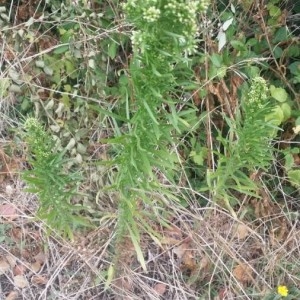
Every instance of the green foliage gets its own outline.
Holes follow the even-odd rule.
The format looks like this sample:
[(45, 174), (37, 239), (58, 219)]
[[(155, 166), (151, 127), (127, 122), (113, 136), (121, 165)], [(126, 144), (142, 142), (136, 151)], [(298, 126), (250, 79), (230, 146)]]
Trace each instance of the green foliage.
[[(272, 147), (270, 142), (278, 133), (278, 128), (291, 117), (293, 110), (293, 89), (298, 82), (298, 62), (291, 62), (286, 69), (286, 79), (294, 84), (283, 88), (281, 82), (272, 75), (273, 66), (297, 58), (300, 54), (293, 43), (289, 43), (286, 50), (281, 46), (292, 38), (292, 33), (278, 23), (284, 11), (275, 0), (266, 5), (266, 26), (270, 26), (273, 35), (267, 40), (262, 28), (251, 20), (246, 25), (240, 22), (253, 4), (252, 0), (239, 5), (233, 1), (226, 3), (217, 2), (209, 8), (209, 1), (181, 1), (130, 0), (122, 4), (118, 1), (99, 1), (92, 7), (82, 0), (78, 6), (61, 4), (56, 1), (48, 6), (58, 14), (44, 14), (55, 23), (55, 42), (51, 51), (42, 52), (32, 63), (33, 76), (25, 79), (31, 81), (34, 76), (42, 76), (46, 82), (45, 87), (50, 90), (46, 100), (40, 101), (39, 91), (33, 84), (28, 91), (22, 86), (23, 77), (15, 70), (10, 70), (8, 78), (1, 81), (1, 94), (5, 95), (8, 85), (18, 96), (21, 112), (36, 116), (44, 121), (51, 131), (51, 140), (45, 143), (40, 152), (50, 151), (48, 165), (64, 165), (63, 174), (70, 174), (80, 163), (84, 170), (89, 164), (88, 142), (96, 123), (115, 132), (112, 138), (100, 140), (111, 144), (111, 160), (108, 165), (117, 167), (112, 187), (120, 192), (120, 202), (127, 203), (121, 211), (133, 222), (140, 191), (163, 191), (156, 174), (162, 174), (171, 184), (176, 184), (181, 162), (174, 148), (175, 144), (185, 149), (187, 164), (183, 166), (188, 172), (188, 180), (201, 190), (210, 190), (217, 194), (222, 190), (227, 197), (234, 199), (233, 190), (252, 194), (257, 189), (247, 175), (257, 168), (267, 169), (272, 158)], [(227, 135), (217, 129), (205, 134), (205, 123), (210, 112), (197, 114), (197, 108), (191, 104), (192, 93), (199, 94), (203, 100), (211, 95), (205, 86), (209, 82), (215, 83), (223, 80), (229, 84), (234, 71), (252, 82), (249, 88), (246, 83), (238, 87), (239, 106), (233, 118), (223, 111), (219, 118), (224, 119)], [(37, 24), (31, 24), (16, 36), (15, 48), (26, 49), (28, 41), (32, 41)], [(121, 10), (133, 27), (131, 38), (126, 32), (128, 27), (120, 25)], [(207, 164), (212, 154), (216, 157), (215, 172), (207, 171)], [(208, 52), (202, 48), (203, 36), (210, 41), (211, 48)], [(260, 61), (256, 59), (265, 51), (273, 60)], [(256, 79), (260, 75), (271, 83), (268, 91), (262, 79)], [(212, 149), (206, 143), (209, 133), (213, 138)], [(194, 66), (201, 66), (196, 83)], [(221, 23), (213, 22), (206, 28), (204, 23), (217, 20)], [(249, 24), (255, 28), (248, 36)], [(50, 25), (43, 23), (42, 28), (51, 29)], [(58, 159), (56, 154), (61, 151), (65, 153)], [(207, 14), (199, 18), (199, 11)], [(65, 185), (72, 186), (67, 180)], [(210, 29), (214, 33), (209, 36)]]
[[(218, 53), (214, 48), (207, 56), (208, 69), (200, 68), (200, 78), (208, 78), (218, 86), (221, 81), (227, 85), (228, 90), (214, 90), (210, 87), (207, 94), (218, 99), (223, 109), (215, 109), (221, 113), (224, 122), (223, 129), (206, 133), (212, 143), (208, 145), (191, 143), (192, 147), (186, 152), (189, 157), (189, 177), (194, 187), (201, 191), (211, 191), (219, 203), (223, 203), (234, 215), (233, 206), (239, 202), (238, 198), (241, 193), (257, 197), (256, 192), (259, 188), (249, 177), (252, 172), (259, 169), (268, 170), (273, 159), (273, 150), (272, 140), (278, 138), (279, 127), (289, 120), (294, 113), (296, 104), (295, 100), (297, 87), (288, 83), (297, 82), (298, 70), (297, 63), (293, 62), (299, 55), (292, 41), (292, 34), (287, 27), (280, 24), (284, 13), (283, 8), (278, 5), (278, 1), (272, 1), (267, 5), (266, 28), (258, 26), (254, 20), (245, 23), (237, 22), (245, 17), (244, 13), (255, 3), (251, 1), (238, 5), (233, 1), (223, 3), (217, 2), (215, 8), (208, 10), (207, 14), (211, 19), (218, 18), (220, 23), (218, 28), (214, 28), (209, 21), (201, 26), (207, 33), (207, 39), (211, 39), (218, 44)], [(251, 83), (250, 87), (245, 83), (239, 86), (237, 95), (238, 101), (232, 94), (235, 74), (246, 77)], [(291, 64), (288, 68), (289, 72), (281, 72), (280, 80), (276, 79), (273, 72), (275, 67), (285, 69), (285, 63)], [(270, 53), (271, 60), (258, 62), (263, 52)], [(205, 178), (203, 178), (204, 169), (202, 165), (207, 162), (210, 164)], [(264, 35), (264, 30), (271, 30), (274, 34), (266, 39)], [(224, 105), (227, 92), (229, 105), (234, 105), (229, 109)], [(281, 44), (288, 43), (288, 50), (281, 49)], [(196, 54), (197, 60), (203, 61), (200, 54)], [(206, 143), (207, 139), (201, 138), (201, 143)], [(252, 35), (245, 34), (251, 28)], [(236, 99), (239, 107), (234, 107)], [(232, 115), (228, 116), (230, 109), (232, 109)], [(206, 130), (205, 126), (201, 126), (201, 130)], [(214, 162), (210, 163), (212, 155)], [(207, 83), (203, 82), (203, 87)], [(214, 34), (210, 34), (215, 30)], [(283, 83), (287, 83), (284, 87)]]
[(273, 109), (266, 117), (266, 121), (271, 121), (273, 125), (278, 126), (280, 125), (291, 117), (291, 111), (292, 109), (290, 104), (289, 97), (285, 89), (280, 87), (281, 88), (277, 88), (273, 85), (270, 86), (270, 91), (271, 97), (277, 101), (277, 102)]
[[(187, 51), (187, 53), (193, 53), (195, 49), (195, 38), (197, 31), (196, 15), (199, 10), (205, 11), (209, 5), (209, 1), (184, 1), (186, 0), (177, 1), (173, 0), (169, 1), (145, 1), (129, 0), (124, 6), (127, 18), (135, 25), (137, 30), (133, 32), (132, 40), (135, 52), (140, 51), (143, 57), (151, 63), (151, 59), (160, 60), (160, 55), (163, 61), (172, 60), (182, 55), (182, 51)], [(156, 67), (159, 65), (157, 60)]]
[(234, 120), (226, 118), (230, 133), (231, 138), (219, 138), (225, 149), (224, 154), (216, 153), (218, 156), (218, 166), (215, 172), (210, 172), (208, 178), (208, 187), (213, 191), (217, 201), (223, 202), (227, 208), (234, 214), (231, 204), (236, 204), (232, 191), (236, 191), (245, 194), (254, 195), (257, 188), (253, 181), (249, 177), (250, 173), (258, 169), (267, 169), (273, 159), (271, 143), (274, 128), (271, 122), (265, 121), (265, 116), (269, 113), (272, 108), (269, 98), (267, 85), (265, 80), (260, 77), (256, 77), (252, 81), (248, 92), (243, 102), (241, 114)]
[[(132, 116), (127, 124), (128, 132), (120, 135), (120, 129), (117, 137), (107, 141), (113, 144), (116, 150), (116, 155), (113, 161), (119, 169), (113, 185), (120, 194), (119, 235), (121, 239), (128, 230), (142, 266), (145, 268), (139, 246), (139, 234), (137, 220), (141, 221), (142, 213), (137, 211), (137, 205), (138, 199), (142, 199), (146, 204), (148, 198), (147, 193), (163, 192), (164, 188), (159, 184), (157, 173), (163, 174), (171, 183), (175, 183), (175, 175), (179, 165), (177, 155), (171, 151), (172, 144), (176, 141), (176, 135), (189, 128), (190, 124), (176, 110), (176, 100), (171, 97), (171, 93), (175, 91), (178, 84), (174, 69), (174, 65), (189, 61), (182, 54), (194, 52), (196, 31), (196, 15), (201, 5), (206, 6), (205, 2), (190, 1), (188, 6), (186, 1), (140, 1), (132, 0), (124, 4), (124, 10), (127, 18), (135, 27), (132, 37), (133, 49), (133, 56), (129, 69), (131, 80), (122, 85), (123, 93), (127, 98), (126, 117)], [(133, 99), (130, 104), (128, 98)], [(187, 63), (185, 69), (189, 68)], [(168, 111), (163, 107), (168, 107)]]
[(36, 194), (39, 200), (39, 204), (38, 217), (46, 221), (50, 228), (71, 239), (73, 238), (73, 231), (76, 226), (89, 225), (87, 221), (82, 218), (78, 215), (83, 207), (74, 205), (71, 201), (74, 196), (78, 195), (78, 188), (81, 181), (81, 178), (77, 172), (72, 172), (69, 170), (67, 174), (64, 170), (67, 161), (64, 158), (64, 153), (59, 153), (55, 151), (54, 142), (49, 134), (43, 129), (41, 124), (35, 118), (28, 118), (24, 124), (25, 134), (25, 138), (28, 148), (27, 153), (32, 169), (23, 172), (23, 178), (28, 185), (27, 191)]
[[(240, 201), (241, 197), (259, 198), (260, 187), (251, 177), (258, 170), (263, 170), (264, 188), (269, 188), (270, 199), (279, 202), (283, 212), (292, 194), (298, 194), (300, 177), (298, 168), (299, 150), (300, 114), (299, 109), (300, 53), (296, 32), (285, 21), (292, 16), (286, 14), (285, 1), (272, 0), (265, 4), (258, 1), (156, 0), (101, 1), (62, 1), (54, 0), (39, 6), (36, 11), (39, 15), (30, 16), (21, 24), (10, 23), (7, 5), (0, 6), (2, 35), (0, 91), (1, 105), (13, 102), (10, 115), (26, 116), (24, 139), (27, 145), (26, 153), (30, 168), (22, 174), (29, 191), (36, 194), (39, 200), (38, 215), (54, 230), (72, 239), (74, 228), (87, 225), (86, 212), (79, 202), (87, 205), (94, 220), (108, 208), (110, 215), (118, 215), (116, 242), (118, 247), (125, 236), (131, 239), (140, 265), (146, 269), (142, 243), (144, 230), (155, 240), (156, 234), (149, 223), (162, 223), (166, 214), (182, 205), (189, 210), (190, 200), (200, 199), (198, 204), (204, 208), (215, 201), (236, 216), (235, 203), (245, 212), (252, 208)], [(108, 270), (106, 288), (111, 283), (119, 265), (113, 262)], [(220, 293), (212, 279), (211, 284), (214, 298)], [(101, 196), (108, 191), (114, 195), (112, 202)], [(289, 190), (288, 197), (280, 195), (280, 187)], [(251, 286), (242, 292), (253, 292)], [(80, 195), (79, 190), (89, 191)]]

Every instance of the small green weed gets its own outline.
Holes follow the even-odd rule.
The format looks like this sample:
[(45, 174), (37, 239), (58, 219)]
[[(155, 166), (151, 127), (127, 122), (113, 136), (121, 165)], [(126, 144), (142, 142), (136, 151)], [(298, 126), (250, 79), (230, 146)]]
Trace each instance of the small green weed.
[(259, 169), (267, 169), (273, 159), (271, 142), (273, 137), (274, 126), (271, 122), (266, 120), (266, 116), (272, 111), (273, 106), (269, 98), (268, 89), (265, 80), (260, 77), (256, 77), (252, 81), (250, 88), (243, 100), (240, 114), (233, 120), (225, 117), (229, 130), (228, 137), (225, 139), (220, 136), (219, 138), (225, 149), (224, 154), (216, 153), (218, 157), (218, 166), (215, 172), (209, 171), (207, 178), (208, 187), (210, 191), (213, 191), (217, 201), (223, 201), (226, 207), (235, 215), (231, 205), (236, 203), (231, 191), (234, 191), (255, 196), (255, 192), (257, 188), (253, 181), (249, 177), (249, 173)]
[(81, 178), (79, 173), (70, 171), (66, 172), (64, 171), (67, 161), (64, 157), (64, 152), (60, 153), (56, 152), (54, 142), (50, 135), (44, 129), (37, 119), (33, 118), (28, 118), (24, 124), (25, 134), (25, 139), (28, 148), (27, 150), (28, 160), (32, 169), (23, 172), (23, 178), (28, 185), (27, 191), (36, 194), (39, 200), (40, 205), (37, 216), (46, 221), (50, 228), (72, 239), (74, 226), (89, 226), (88, 222), (78, 215), (83, 208), (82, 206), (74, 205), (71, 201), (74, 196), (78, 194), (78, 188), (81, 182)]

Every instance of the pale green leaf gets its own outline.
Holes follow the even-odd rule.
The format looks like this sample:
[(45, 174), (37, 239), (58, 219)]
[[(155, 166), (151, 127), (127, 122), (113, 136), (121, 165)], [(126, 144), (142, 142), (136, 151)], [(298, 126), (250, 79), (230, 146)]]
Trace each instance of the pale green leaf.
[(10, 79), (8, 78), (1, 78), (0, 76), (0, 98), (4, 97), (6, 94), (8, 88), (10, 84)]
[(226, 31), (232, 23), (234, 19), (232, 18), (229, 19), (223, 23), (222, 28), (225, 32)]
[(130, 235), (131, 239), (135, 249), (137, 256), (137, 258), (142, 267), (145, 272), (147, 271), (146, 263), (141, 249), (138, 237), (136, 236), (132, 230), (129, 225), (127, 225)]
[(218, 51), (220, 52), (224, 46), (225, 46), (227, 41), (226, 38), (226, 34), (221, 28), (217, 36), (218, 44)]
[(114, 59), (116, 56), (117, 51), (118, 47), (118, 44), (115, 42), (111, 42), (108, 48), (108, 56), (112, 59)]
[(20, 86), (16, 85), (17, 84), (13, 84), (9, 87), (9, 91), (12, 92), (17, 93), (21, 93), (22, 90), (21, 90)]
[(291, 170), (291, 169), (294, 165), (294, 158), (292, 154), (291, 153), (287, 153), (285, 156), (285, 169), (287, 170)]
[(114, 277), (115, 272), (115, 268), (113, 264), (111, 264), (108, 269), (107, 274), (107, 278), (105, 282), (104, 290), (107, 290), (111, 284), (112, 281)]
[(46, 74), (50, 76), (54, 75), (53, 74), (53, 71), (50, 67), (46, 66), (43, 68), (43, 70), (45, 73)]
[(281, 106), (280, 106), (283, 113), (283, 117), (284, 117), (283, 121), (284, 121), (288, 120), (291, 116), (291, 106), (287, 103), (282, 103)]
[(300, 170), (291, 170), (287, 172), (289, 180), (291, 184), (291, 185), (297, 188), (300, 188)]
[(37, 60), (36, 62), (35, 60), (35, 65), (39, 68), (44, 68), (45, 64), (45, 62), (41, 60)]
[(287, 100), (288, 96), (287, 91), (286, 93), (285, 89), (281, 88), (277, 88), (273, 85), (271, 85), (270, 88), (270, 92), (272, 97), (275, 99), (280, 102), (285, 102)]
[(280, 106), (276, 106), (270, 113), (266, 115), (265, 120), (266, 122), (270, 122), (272, 124), (276, 126), (280, 125), (283, 122), (284, 118), (284, 114)]
[(33, 23), (34, 25), (35, 19), (32, 17), (29, 18), (29, 19), (25, 24), (26, 27), (28, 27), (32, 25)]
[(146, 101), (143, 102), (143, 103), (150, 117), (156, 125), (159, 125), (159, 123), (156, 119), (152, 111), (151, 110), (151, 109)]
[(55, 54), (60, 54), (64, 53), (69, 50), (69, 45), (63, 45), (58, 47), (52, 52)]

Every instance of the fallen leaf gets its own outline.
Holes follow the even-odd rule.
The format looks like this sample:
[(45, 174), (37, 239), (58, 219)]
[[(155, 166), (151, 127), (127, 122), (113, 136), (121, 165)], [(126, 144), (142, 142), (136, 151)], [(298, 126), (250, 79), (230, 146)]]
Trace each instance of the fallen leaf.
[(114, 284), (119, 287), (124, 291), (132, 291), (133, 286), (131, 281), (128, 276), (128, 278), (123, 277), (119, 277), (121, 278), (118, 278), (114, 280)]
[(24, 265), (20, 264), (16, 265), (13, 269), (13, 273), (15, 276), (19, 275), (23, 275), (26, 271), (26, 267)]
[(17, 291), (11, 291), (7, 296), (5, 299), (6, 300), (16, 300), (17, 299), (19, 295)]
[(190, 250), (190, 246), (189, 243), (183, 243), (181, 244), (173, 249), (173, 253), (175, 253), (179, 259), (182, 259), (185, 253), (189, 248)]
[(221, 288), (219, 291), (217, 299), (219, 300), (223, 300), (226, 299), (227, 290), (225, 288)]
[(11, 204), (7, 203), (5, 204), (0, 205), (0, 216), (1, 216), (7, 220), (9, 221), (16, 220), (14, 219), (18, 218), (18, 214), (16, 212), (15, 206)]
[(160, 243), (163, 245), (175, 245), (180, 243), (180, 239), (179, 241), (178, 239), (166, 236), (165, 236), (161, 238)]
[(45, 275), (34, 275), (31, 280), (32, 283), (38, 285), (43, 285), (47, 284), (48, 280), (47, 276)]
[(190, 242), (192, 241), (189, 239), (187, 239), (186, 242), (184, 242), (178, 246), (173, 248), (173, 253), (177, 255), (178, 259), (180, 259), (181, 263), (181, 267), (182, 269), (191, 270), (193, 271), (196, 267), (196, 262), (194, 252), (191, 248)]
[(5, 192), (8, 196), (12, 196), (12, 195), (14, 191), (13, 187), (11, 185), (7, 185), (5, 188)]
[(252, 279), (252, 273), (253, 273), (252, 269), (248, 264), (244, 263), (238, 265), (234, 268), (233, 273), (234, 277), (240, 282), (244, 284), (250, 282)]
[(38, 261), (37, 261), (31, 264), (31, 270), (36, 273), (40, 271), (42, 264)]
[(28, 283), (26, 279), (23, 275), (16, 275), (18, 276), (14, 276), (14, 282), (15, 286), (22, 289), (28, 286)]
[(218, 297), (217, 296), (216, 300), (223, 300), (230, 299), (234, 299), (234, 294), (229, 290), (231, 289), (226, 288), (222, 288), (219, 290)]
[(11, 231), (11, 237), (14, 241), (19, 242), (21, 242), (22, 241), (24, 236), (21, 228), (17, 227), (14, 227)]
[(44, 264), (46, 260), (46, 257), (44, 253), (43, 252), (39, 252), (38, 254), (34, 256), (34, 259), (41, 264)]
[(174, 226), (170, 226), (169, 228), (165, 229), (163, 233), (163, 237), (161, 241), (160, 241), (162, 244), (175, 245), (179, 243), (183, 239), (181, 230), (178, 227)]
[(298, 154), (293, 154), (294, 162), (294, 164), (298, 166), (299, 164), (300, 166), (300, 155)]
[(196, 262), (195, 258), (194, 251), (190, 250), (187, 250), (184, 254), (182, 260), (182, 268), (186, 269), (190, 271), (194, 271), (195, 270), (197, 265)]
[(210, 264), (210, 261), (207, 256), (205, 256), (200, 260), (199, 265), (199, 270), (202, 270), (207, 269)]
[(155, 285), (153, 289), (154, 289), (156, 293), (158, 293), (161, 297), (166, 291), (167, 285), (163, 283), (159, 283)]
[(240, 240), (244, 239), (249, 235), (249, 231), (248, 227), (244, 224), (237, 224), (235, 227), (234, 233), (233, 233), (235, 238), (236, 238)]
[(32, 249), (27, 248), (23, 248), (21, 251), (21, 255), (24, 259), (29, 260), (32, 258), (32, 253), (29, 251)]
[(16, 265), (17, 259), (15, 256), (11, 255), (6, 255), (5, 258), (12, 268)]
[(7, 261), (2, 259), (1, 261), (0, 259), (0, 275), (4, 274), (5, 273), (9, 270), (10, 270), (10, 266), (8, 262)]

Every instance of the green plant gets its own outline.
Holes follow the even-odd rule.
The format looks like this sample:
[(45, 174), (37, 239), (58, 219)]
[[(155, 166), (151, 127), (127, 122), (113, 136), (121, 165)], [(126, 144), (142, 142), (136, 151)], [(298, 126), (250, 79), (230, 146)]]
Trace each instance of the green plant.
[(28, 160), (32, 168), (23, 172), (23, 179), (28, 185), (27, 191), (37, 195), (39, 202), (38, 217), (46, 221), (50, 228), (72, 239), (74, 227), (82, 225), (85, 226), (90, 225), (86, 220), (79, 216), (80, 211), (84, 208), (79, 205), (72, 204), (72, 198), (78, 194), (78, 188), (81, 182), (81, 178), (79, 173), (68, 169), (68, 173), (64, 171), (67, 161), (64, 157), (64, 152), (60, 153), (56, 151), (54, 142), (50, 135), (45, 131), (36, 118), (28, 118), (24, 124), (25, 136), (24, 138), (27, 144), (27, 150)]
[[(176, 153), (172, 151), (172, 146), (176, 140), (176, 135), (180, 134), (191, 126), (184, 118), (184, 113), (176, 112), (177, 99), (171, 96), (176, 93), (176, 88), (182, 78), (178, 78), (176, 74), (176, 67), (181, 66), (181, 72), (191, 67), (187, 55), (195, 52), (197, 28), (196, 23), (197, 12), (207, 9), (208, 1), (183, 1), (129, 0), (124, 6), (125, 15), (134, 27), (132, 38), (133, 50), (133, 55), (129, 68), (130, 78), (123, 87), (126, 105), (127, 133), (116, 125), (116, 137), (104, 141), (112, 144), (116, 154), (111, 163), (118, 167), (113, 187), (120, 193), (119, 200), (118, 237), (121, 241), (127, 232), (130, 235), (142, 266), (146, 268), (140, 246), (139, 228), (147, 228), (147, 224), (143, 219), (143, 214), (140, 210), (138, 204), (140, 202), (151, 206), (151, 195), (158, 193), (169, 193), (159, 182), (157, 174), (163, 174), (170, 183), (175, 183), (179, 160)], [(192, 110), (195, 115), (195, 108), (186, 106), (188, 111)]]
[(234, 216), (236, 215), (231, 206), (237, 203), (233, 191), (255, 196), (255, 192), (257, 188), (256, 184), (250, 179), (249, 175), (256, 170), (260, 169), (267, 170), (273, 158), (271, 141), (274, 135), (274, 124), (266, 116), (270, 114), (274, 106), (269, 98), (267, 84), (265, 80), (261, 77), (257, 77), (252, 80), (249, 90), (244, 90), (244, 96), (242, 100), (241, 110), (234, 120), (230, 119), (225, 116), (225, 119), (229, 128), (229, 132), (226, 138), (219, 136), (220, 141), (224, 147), (224, 154), (216, 153), (218, 160), (218, 165), (215, 172), (209, 171), (207, 178), (208, 187), (213, 193), (216, 200), (224, 204)]

